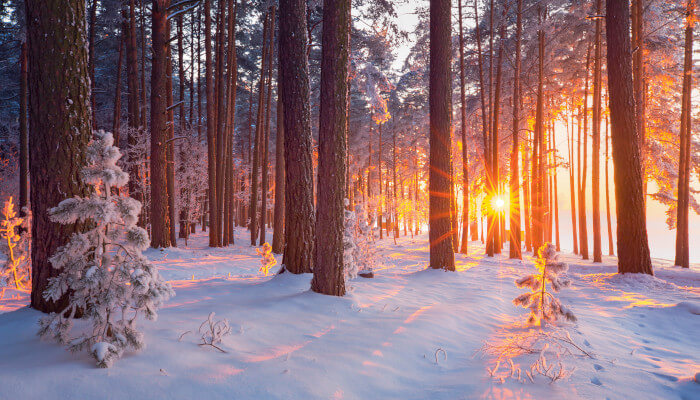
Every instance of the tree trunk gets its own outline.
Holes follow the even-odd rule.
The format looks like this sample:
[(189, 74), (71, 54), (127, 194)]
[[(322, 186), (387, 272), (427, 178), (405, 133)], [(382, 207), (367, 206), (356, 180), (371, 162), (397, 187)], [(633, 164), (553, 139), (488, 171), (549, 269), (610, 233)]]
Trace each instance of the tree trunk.
[[(128, 94), (127, 98), (128, 122), (129, 129), (128, 133), (127, 142), (128, 146), (136, 146), (137, 142), (137, 130), (141, 127), (139, 96), (140, 89), (139, 84), (138, 59), (136, 37), (135, 0), (130, 0), (128, 10), (125, 8), (122, 9), (126, 34), (127, 79), (127, 86)], [(129, 163), (130, 167), (128, 171), (131, 179), (129, 181), (129, 195), (140, 202), (144, 201), (143, 194), (139, 193), (137, 181), (141, 179), (140, 169), (138, 165), (139, 160), (136, 159), (134, 152), (129, 152)], [(140, 220), (143, 221), (143, 216), (140, 216)]]
[(265, 81), (266, 65), (268, 52), (267, 47), (269, 43), (268, 38), (270, 22), (271, 16), (267, 13), (264, 21), (263, 34), (263, 40), (261, 50), (261, 62), (260, 77), (258, 89), (258, 109), (257, 113), (253, 155), (252, 176), (251, 174), (250, 223), (251, 245), (255, 246), (257, 241), (259, 230), (258, 222), (258, 182), (260, 167), (260, 158), (262, 154), (262, 150), (264, 133), (264, 123), (263, 121), (265, 101)]
[(119, 41), (117, 71), (115, 85), (115, 93), (113, 113), (113, 121), (112, 130), (117, 146), (122, 147), (120, 131), (121, 129), (121, 76), (123, 62), (123, 58), (125, 35), (124, 31)]
[(211, 229), (217, 231), (218, 247), (222, 246), (223, 240), (224, 187), (225, 169), (226, 140), (225, 135), (226, 109), (226, 87), (225, 80), (226, 76), (225, 71), (226, 65), (225, 61), (226, 17), (226, 1), (219, 0), (219, 9), (217, 15), (216, 61), (216, 81), (215, 85), (216, 91), (216, 98), (215, 102), (216, 108), (216, 141), (217, 145), (216, 152), (216, 178), (215, 185), (217, 208), (216, 225), (212, 224)]
[[(541, 144), (543, 140), (543, 106), (544, 64), (545, 42), (545, 32), (541, 28), (538, 32), (538, 83), (536, 107), (535, 126), (534, 138), (532, 150), (532, 174), (531, 172), (532, 186), (531, 198), (532, 226), (531, 231), (533, 252), (536, 252), (543, 245), (544, 235), (544, 219), (543, 198), (544, 178), (541, 173), (542, 168), (541, 164), (544, 159), (541, 153)], [(540, 16), (540, 20), (544, 20), (544, 14), (540, 5), (537, 12)]]
[(205, 64), (206, 108), (207, 132), (208, 162), (208, 182), (209, 232), (209, 247), (217, 247), (219, 244), (219, 233), (217, 229), (218, 207), (216, 195), (217, 173), (217, 149), (216, 124), (214, 92), (213, 65), (211, 43), (211, 7), (210, 0), (205, 0), (204, 3), (205, 24), (204, 28), (205, 34)]
[(152, 45), (153, 49), (151, 79), (151, 158), (150, 167), (151, 189), (151, 246), (155, 248), (162, 248), (170, 246), (170, 240), (168, 206), (167, 151), (168, 145), (169, 128), (167, 123), (169, 119), (167, 85), (168, 87), (167, 66), (168, 62), (169, 32), (167, 18), (167, 10), (170, 0), (158, 0), (153, 2), (152, 21)]
[[(609, 125), (607, 116), (606, 114), (605, 121), (606, 132), (605, 153), (605, 183), (606, 205), (607, 224), (608, 242), (608, 255), (614, 256), (614, 249), (612, 231), (611, 215), (610, 206), (609, 181), (609, 172), (608, 168), (609, 154)], [(606, 103), (607, 106), (607, 100)]]
[(464, 254), (468, 254), (468, 248), (469, 240), (468, 236), (469, 222), (469, 182), (468, 159), (468, 154), (466, 134), (466, 122), (467, 118), (466, 105), (465, 71), (464, 60), (464, 44), (462, 0), (458, 0), (459, 42), (459, 52), (460, 84), (461, 128), (462, 152), (463, 193), (462, 231), (462, 238), (460, 248), (460, 253)]
[(285, 217), (285, 249), (283, 262), (287, 271), (298, 274), (311, 272), (314, 243), (314, 222), (312, 140), (310, 124), (309, 80), (308, 65), (306, 54), (307, 39), (306, 8), (306, 0), (280, 0), (280, 15), (286, 16), (280, 20), (280, 58), (286, 61), (280, 65), (282, 79), (281, 88), (284, 112), (284, 120), (286, 180), (285, 203), (295, 207), (288, 207)]
[(88, 43), (89, 48), (88, 53), (89, 57), (88, 62), (90, 85), (90, 96), (92, 119), (92, 129), (97, 130), (96, 108), (95, 101), (95, 59), (95, 40), (96, 20), (98, 0), (92, 0), (92, 2), (89, 10)]
[(647, 180), (645, 171), (646, 147), (646, 95), (645, 90), (646, 82), (646, 78), (644, 74), (644, 19), (643, 15), (644, 11), (644, 0), (632, 0), (631, 9), (631, 15), (632, 27), (631, 27), (633, 55), (633, 78), (635, 102), (635, 117), (640, 143), (642, 162), (642, 173), (644, 199), (646, 203), (646, 192)]
[[(485, 94), (486, 90), (484, 79), (484, 71), (482, 52), (480, 26), (478, 16), (478, 1), (474, 0), (474, 7), (475, 29), (476, 37), (479, 75), (481, 112), (482, 116), (482, 135), (484, 151), (484, 169), (486, 177), (486, 183), (487, 199), (492, 191), (492, 181), (490, 169), (489, 136), (488, 129), (488, 122), (487, 103)], [(488, 256), (493, 256), (493, 247), (491, 241), (487, 241), (486, 248), (486, 252)], [(484, 200), (483, 205), (489, 200)], [(483, 214), (483, 206), (482, 211)]]
[[(85, 164), (85, 150), (92, 135), (92, 124), (90, 86), (84, 83), (89, 77), (86, 35), (85, 2), (81, 0), (26, 0), (27, 21), (31, 21), (27, 28), (28, 84), (29, 102), (29, 125), (32, 137), (32, 144), (30, 148), (32, 227), (32, 280), (31, 307), (43, 312), (61, 312), (68, 304), (67, 295), (55, 302), (47, 300), (43, 296), (51, 278), (57, 276), (61, 272), (51, 266), (49, 259), (60, 246), (64, 245), (71, 235), (81, 231), (81, 225), (61, 225), (50, 221), (47, 210), (66, 198), (88, 195), (90, 188), (81, 180), (81, 170)], [(71, 57), (57, 57), (56, 54), (71, 54)]]
[(345, 295), (344, 262), (344, 228), (346, 165), (346, 135), (348, 112), (348, 81), (350, 18), (351, 0), (324, 0), (323, 18), (320, 104), (318, 178), (318, 196), (316, 222), (315, 266), (311, 287), (313, 291), (328, 295), (341, 296)]
[(579, 248), (581, 256), (585, 260), (589, 259), (588, 248), (587, 220), (586, 207), (586, 189), (588, 157), (587, 147), (588, 139), (588, 94), (589, 82), (590, 60), (590, 45), (589, 45), (586, 58), (585, 83), (584, 96), (582, 109), (583, 125), (583, 157), (581, 161), (581, 174), (579, 178), (578, 199), (579, 197), (579, 237), (580, 243)]
[(238, 75), (237, 71), (238, 63), (236, 51), (236, 43), (235, 38), (238, 8), (235, 0), (228, 0), (228, 58), (227, 63), (228, 67), (227, 82), (228, 100), (226, 115), (227, 115), (226, 134), (227, 145), (226, 160), (226, 172), (225, 187), (227, 210), (224, 220), (227, 233), (224, 239), (224, 245), (234, 244), (235, 240), (234, 227), (234, 180), (233, 151), (235, 127), (235, 118), (237, 87), (237, 79)]
[(607, 0), (606, 11), (607, 58), (612, 134), (612, 142), (616, 199), (618, 256), (618, 273), (640, 273), (653, 274), (647, 236), (644, 201), (640, 142), (634, 115), (630, 110), (634, 110), (635, 104), (632, 76), (632, 58), (629, 31), (629, 0)]
[(552, 142), (551, 149), (553, 161), (553, 183), (554, 211), (555, 235), (556, 251), (561, 251), (560, 234), (559, 218), (558, 195), (558, 181), (557, 176), (558, 162), (556, 141), (556, 137), (553, 125), (551, 128), (551, 138)]
[(513, 85), (513, 127), (512, 138), (510, 192), (510, 235), (509, 258), (515, 258), (522, 259), (521, 248), (520, 205), (520, 198), (519, 194), (520, 188), (519, 166), (518, 162), (519, 158), (519, 125), (520, 121), (519, 117), (520, 95), (521, 51), (522, 21), (522, 0), (517, 0), (515, 50), (515, 61)]
[(691, 105), (693, 56), (693, 30), (695, 22), (695, 0), (688, 0), (686, 10), (685, 47), (682, 92), (680, 139), (680, 151), (678, 185), (676, 251), (674, 265), (689, 269), (689, 196), (690, 188), (689, 184), (690, 168), (692, 161), (691, 147), (692, 135), (692, 109)]
[(429, 103), (430, 109), (429, 164), (429, 216), (430, 267), (435, 269), (456, 270), (451, 238), (452, 232), (450, 217), (450, 193), (451, 177), (447, 175), (452, 171), (451, 162), (451, 118), (452, 114), (451, 105), (451, 5), (449, 0), (430, 0), (430, 50)]
[[(602, 76), (601, 78), (602, 62), (602, 20), (598, 17), (595, 21), (595, 40), (594, 69), (593, 86), (594, 84), (593, 102), (592, 172), (592, 176), (593, 240), (593, 262), (602, 262), (601, 226), (600, 221), (600, 136), (601, 114)], [(602, 10), (602, 0), (596, 0), (596, 14), (601, 16)]]
[[(577, 230), (576, 207), (576, 195), (575, 182), (574, 161), (573, 156), (574, 152), (573, 143), (573, 117), (572, 115), (571, 131), (570, 135), (567, 125), (567, 145), (569, 165), (570, 198), (570, 203), (572, 224), (573, 246), (574, 254), (578, 254), (578, 239)], [(606, 172), (607, 174), (607, 167)]]
[[(285, 198), (285, 170), (284, 147), (284, 111), (282, 101), (280, 78), (280, 67), (281, 63), (278, 63), (278, 79), (277, 118), (276, 141), (275, 168), (275, 194), (274, 217), (274, 229), (273, 236), (272, 251), (277, 254), (281, 254), (284, 249), (284, 240)], [(279, 59), (279, 50), (278, 52), (278, 61)]]
[(29, 163), (28, 116), (28, 64), (28, 53), (26, 37), (20, 48), (20, 92), (19, 117), (20, 142), (19, 167), (19, 214), (21, 218), (27, 216), (23, 209), (29, 206)]
[(267, 206), (267, 202), (269, 195), (269, 153), (270, 131), (270, 120), (272, 89), (272, 80), (274, 48), (275, 24), (275, 5), (270, 7), (270, 27), (269, 31), (267, 65), (267, 89), (265, 113), (263, 143), (261, 148), (263, 152), (261, 169), (262, 173), (261, 192), (260, 233), (259, 245), (263, 245), (266, 241), (266, 222), (268, 221), (267, 214), (268, 210)]
[(384, 194), (382, 184), (382, 160), (383, 156), (382, 149), (382, 124), (378, 124), (378, 142), (379, 146), (378, 153), (378, 189), (379, 194), (378, 203), (378, 223), (379, 229), (380, 239), (383, 239), (383, 229), (384, 229), (382, 205)]
[[(499, 137), (501, 92), (502, 70), (502, 64), (504, 47), (505, 27), (505, 20), (500, 24), (499, 35), (499, 46), (496, 69), (496, 79), (494, 95), (492, 123), (491, 135), (492, 143), (491, 149), (492, 153), (492, 178), (494, 189), (493, 193), (497, 196), (501, 196), (500, 176), (499, 165)], [(502, 239), (503, 231), (502, 227), (505, 211), (497, 208), (494, 213), (493, 239), (494, 253), (499, 254), (501, 253), (503, 238)], [(506, 10), (504, 5), (503, 12), (503, 19), (505, 19)]]

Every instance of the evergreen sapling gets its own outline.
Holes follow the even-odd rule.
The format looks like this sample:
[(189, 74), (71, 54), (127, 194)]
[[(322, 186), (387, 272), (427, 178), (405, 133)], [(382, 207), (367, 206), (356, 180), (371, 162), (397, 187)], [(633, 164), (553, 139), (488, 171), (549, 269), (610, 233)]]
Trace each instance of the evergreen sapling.
[(524, 293), (515, 298), (512, 302), (517, 306), (530, 309), (529, 324), (536, 324), (542, 321), (553, 323), (562, 317), (570, 321), (576, 321), (574, 314), (568, 309), (551, 293), (547, 289), (547, 281), (555, 293), (570, 285), (570, 281), (559, 276), (568, 270), (568, 266), (564, 263), (559, 261), (554, 245), (546, 242), (538, 251), (538, 256), (535, 263), (539, 273), (525, 276), (515, 281), (517, 286), (529, 288), (530, 292)]
[[(160, 277), (157, 268), (141, 253), (151, 244), (147, 232), (136, 225), (141, 208), (139, 202), (117, 190), (127, 184), (129, 176), (116, 164), (121, 155), (111, 134), (99, 130), (87, 148), (87, 166), (82, 169), (82, 180), (93, 188), (88, 197), (74, 197), (61, 201), (58, 206), (49, 210), (51, 221), (63, 224), (80, 224), (88, 229), (73, 234), (65, 245), (59, 248), (49, 260), (55, 268), (61, 271), (58, 276), (51, 278), (43, 297), (54, 302), (67, 295), (68, 303), (62, 311), (45, 316), (40, 321), (39, 336), (53, 338), (73, 351), (87, 350), (93, 357), (99, 367), (109, 367), (127, 349), (138, 350), (144, 347), (143, 334), (137, 330), (136, 321), (141, 314), (150, 320), (156, 319), (158, 307), (175, 293), (170, 285)], [(92, 328), (73, 337), (71, 332), (75, 316), (88, 321)]]

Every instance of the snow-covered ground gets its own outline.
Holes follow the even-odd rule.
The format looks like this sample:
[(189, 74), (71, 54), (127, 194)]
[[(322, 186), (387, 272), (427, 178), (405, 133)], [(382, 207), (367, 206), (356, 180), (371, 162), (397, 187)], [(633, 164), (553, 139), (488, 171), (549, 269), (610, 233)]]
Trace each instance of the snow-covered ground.
[[(505, 399), (700, 399), (700, 333), (700, 264), (687, 271), (672, 267), (669, 262), (655, 260), (655, 276), (616, 275), (615, 259), (606, 257), (602, 266), (570, 256), (562, 256), (570, 265), (571, 288), (560, 291), (559, 298), (578, 316), (578, 323), (561, 323), (576, 344), (594, 357), (572, 354), (561, 359), (566, 366), (576, 368), (571, 377), (554, 383), (539, 375), (534, 383), (507, 378), (503, 383), (486, 372), (497, 363), (493, 356), (477, 352), (486, 342), (494, 346), (527, 334), (526, 311), (515, 307), (510, 301), (524, 290), (514, 287), (514, 279), (534, 270), (531, 260), (516, 262), (507, 260), (507, 254), (490, 259), (484, 257), (480, 242), (471, 244), (471, 256), (457, 255), (458, 272), (426, 270), (429, 249), (426, 236), (381, 241), (378, 251), (380, 265), (373, 279), (357, 278), (350, 283), (350, 294), (340, 299), (309, 292), (310, 276), (286, 274), (264, 277), (258, 273), (259, 259), (244, 232), (238, 232), (237, 245), (224, 249), (208, 249), (205, 235), (197, 234), (186, 247), (147, 251), (178, 293), (160, 312), (158, 322), (141, 322), (148, 348), (138, 353), (128, 353), (110, 369), (97, 369), (88, 354), (71, 354), (54, 343), (42, 341), (36, 336), (39, 313), (26, 307), (27, 295), (8, 291), (0, 306), (0, 399), (303, 399), (461, 399), (482, 398)], [(232, 332), (221, 344), (226, 353), (199, 344), (198, 328), (211, 312), (230, 321)], [(538, 358), (536, 353), (514, 357), (515, 366), (525, 370)]]

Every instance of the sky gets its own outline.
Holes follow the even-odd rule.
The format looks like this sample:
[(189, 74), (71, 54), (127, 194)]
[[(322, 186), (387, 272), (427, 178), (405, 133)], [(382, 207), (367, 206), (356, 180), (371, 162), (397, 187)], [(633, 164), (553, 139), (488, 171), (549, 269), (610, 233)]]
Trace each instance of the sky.
[[(650, 248), (652, 257), (673, 260), (675, 253), (675, 230), (670, 230), (666, 223), (666, 206), (648, 198), (647, 211), (647, 226)], [(568, 170), (561, 167), (557, 171), (560, 224), (562, 249), (572, 251), (573, 245)], [(397, 23), (399, 28), (407, 32), (413, 32), (418, 22), (416, 11), (417, 7), (426, 5), (428, 1), (402, 1), (395, 5), (398, 14)], [(689, 225), (690, 247), (690, 263), (700, 263), (700, 216), (691, 211)], [(605, 255), (608, 249), (607, 222), (605, 211), (605, 193), (604, 182), (601, 182), (601, 210), (602, 250)], [(413, 43), (414, 35), (409, 35), (409, 41), (395, 49), (396, 59), (393, 66), (395, 70), (400, 71)], [(566, 127), (559, 122), (555, 127), (555, 131), (559, 156), (565, 159), (567, 154), (566, 143)], [(587, 190), (588, 232), (591, 243), (588, 248), (592, 250), (592, 208), (590, 171), (591, 161), (589, 153), (588, 163), (589, 167), (588, 186)], [(613, 241), (616, 236), (614, 195), (612, 165), (612, 159), (609, 163), (611, 205)], [(601, 180), (604, 181), (604, 156), (601, 154)], [(467, 19), (465, 22), (468, 27), (471, 22)], [(651, 184), (649, 190), (654, 190)], [(458, 103), (453, 106), (458, 108)]]

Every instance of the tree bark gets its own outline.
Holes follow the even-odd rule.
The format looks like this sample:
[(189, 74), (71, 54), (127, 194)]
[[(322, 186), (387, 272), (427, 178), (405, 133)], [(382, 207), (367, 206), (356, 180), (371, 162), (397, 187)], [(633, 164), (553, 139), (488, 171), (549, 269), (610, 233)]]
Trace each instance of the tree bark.
[[(537, 34), (538, 38), (538, 82), (536, 108), (534, 140), (532, 150), (532, 171), (531, 176), (532, 182), (531, 205), (532, 218), (531, 227), (532, 245), (533, 251), (536, 252), (543, 245), (544, 237), (544, 206), (543, 201), (544, 176), (541, 174), (543, 158), (541, 153), (544, 131), (543, 99), (544, 93), (544, 64), (545, 42), (545, 33), (543, 29), (539, 29)], [(540, 16), (540, 20), (544, 20), (544, 13), (540, 5), (537, 12)]]
[(586, 207), (586, 192), (588, 148), (588, 94), (589, 82), (590, 60), (590, 44), (587, 53), (586, 61), (584, 98), (582, 107), (583, 129), (583, 157), (580, 164), (581, 168), (581, 174), (579, 178), (578, 199), (579, 197), (579, 239), (580, 241), (579, 248), (581, 256), (585, 260), (589, 259), (588, 246), (587, 220)]
[(218, 208), (216, 195), (217, 175), (217, 147), (216, 124), (214, 91), (213, 66), (211, 42), (211, 7), (210, 0), (204, 0), (205, 36), (205, 63), (206, 109), (207, 131), (208, 163), (208, 196), (209, 218), (209, 247), (217, 247), (219, 244), (219, 232), (217, 228)]
[[(602, 262), (601, 226), (600, 221), (600, 140), (602, 79), (601, 75), (602, 65), (602, 20), (598, 17), (595, 21), (595, 40), (594, 69), (593, 86), (594, 84), (593, 101), (592, 158), (592, 182), (593, 234), (594, 238), (593, 243), (593, 262)], [(596, 0), (596, 14), (601, 16), (602, 10), (602, 0)]]
[[(570, 200), (571, 215), (572, 223), (573, 248), (574, 254), (578, 254), (578, 239), (577, 230), (576, 207), (576, 195), (575, 182), (574, 161), (573, 156), (574, 152), (573, 143), (573, 115), (571, 121), (571, 135), (567, 125), (567, 145), (569, 165)], [(606, 175), (607, 173), (607, 167), (606, 169)]]
[(513, 122), (511, 159), (510, 196), (510, 235), (509, 258), (515, 258), (522, 259), (521, 248), (520, 203), (520, 198), (519, 194), (520, 188), (519, 165), (519, 128), (520, 120), (519, 116), (520, 96), (521, 50), (522, 22), (522, 0), (517, 0), (515, 46), (515, 61), (513, 85)]
[(269, 153), (270, 131), (270, 120), (272, 89), (272, 80), (274, 48), (275, 24), (275, 16), (276, 10), (274, 4), (270, 9), (270, 23), (268, 52), (267, 61), (268, 59), (267, 72), (267, 89), (265, 113), (263, 143), (262, 149), (263, 153), (262, 162), (261, 202), (260, 229), (260, 234), (259, 245), (263, 245), (266, 241), (266, 227), (268, 207), (267, 209), (267, 202), (269, 195)]
[(686, 8), (685, 48), (682, 89), (680, 140), (680, 151), (678, 185), (676, 246), (675, 260), (674, 265), (689, 269), (689, 196), (690, 188), (689, 184), (690, 172), (690, 166), (692, 162), (691, 144), (692, 138), (692, 109), (691, 105), (693, 61), (693, 30), (695, 22), (695, 0), (688, 0)]
[(316, 221), (315, 265), (311, 288), (314, 292), (342, 297), (345, 293), (344, 264), (344, 224), (346, 177), (346, 135), (348, 111), (348, 71), (350, 46), (349, 39), (351, 21), (350, 16), (351, 0), (324, 0), (323, 11), (322, 51), (321, 72), (319, 137), (318, 194)]
[(609, 136), (608, 125), (609, 127), (607, 115), (605, 121), (606, 132), (605, 155), (605, 184), (606, 206), (607, 225), (608, 241), (608, 255), (614, 256), (614, 250), (612, 230), (611, 216), (610, 205), (609, 182), (608, 159), (609, 161)]
[(462, 0), (458, 0), (459, 42), (459, 53), (460, 83), (461, 129), (462, 151), (463, 194), (462, 231), (460, 253), (464, 254), (468, 254), (468, 249), (469, 239), (468, 235), (469, 223), (469, 184), (468, 155), (466, 129), (467, 118), (466, 105), (465, 70), (464, 61), (464, 46), (463, 15)]
[[(282, 101), (280, 78), (280, 67), (281, 63), (278, 63), (278, 87), (277, 110), (276, 146), (275, 165), (275, 194), (274, 217), (274, 229), (273, 236), (272, 251), (277, 254), (281, 254), (284, 249), (284, 230), (285, 208), (285, 170), (284, 147), (284, 111)], [(279, 58), (279, 50), (278, 52), (278, 60)]]
[(29, 155), (28, 116), (28, 57), (27, 40), (25, 39), (20, 46), (20, 92), (19, 117), (20, 143), (19, 166), (19, 214), (21, 218), (27, 216), (23, 209), (29, 206)]
[(606, 9), (607, 60), (612, 134), (613, 164), (614, 162), (617, 221), (618, 273), (644, 273), (653, 275), (647, 236), (644, 199), (640, 142), (634, 113), (629, 110), (635, 110), (635, 102), (632, 78), (632, 58), (629, 31), (629, 0), (607, 0)]
[(280, 56), (285, 62), (280, 65), (282, 78), (281, 89), (284, 110), (286, 183), (285, 203), (295, 207), (288, 207), (285, 217), (285, 250), (283, 260), (286, 270), (293, 273), (307, 273), (312, 271), (314, 240), (314, 222), (312, 140), (310, 124), (309, 77), (306, 50), (307, 43), (306, 0), (280, 0), (280, 14), (286, 16), (280, 20)]
[(115, 93), (113, 113), (113, 118), (112, 131), (116, 142), (118, 146), (121, 146), (121, 136), (120, 134), (121, 126), (121, 76), (123, 61), (125, 35), (125, 31), (119, 41), (117, 71), (115, 85)]
[(429, 164), (429, 214), (430, 268), (455, 271), (455, 262), (451, 239), (452, 231), (450, 216), (450, 187), (452, 180), (448, 174), (452, 171), (451, 160), (451, 118), (452, 114), (451, 99), (451, 7), (450, 0), (430, 0), (430, 50), (429, 103), (430, 109)]
[(85, 164), (85, 150), (92, 135), (92, 123), (90, 86), (85, 83), (89, 77), (86, 35), (85, 2), (81, 0), (26, 0), (27, 26), (28, 83), (29, 106), (29, 126), (31, 130), (32, 144), (30, 148), (32, 227), (32, 280), (31, 307), (43, 312), (60, 312), (67, 306), (68, 298), (64, 297), (55, 302), (46, 300), (43, 295), (50, 279), (60, 273), (48, 261), (60, 245), (64, 245), (71, 235), (81, 231), (81, 225), (60, 225), (50, 221), (47, 210), (66, 198), (89, 195), (89, 187), (82, 181), (81, 170)]

